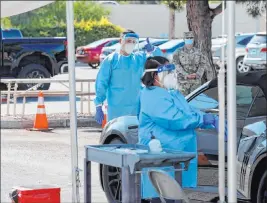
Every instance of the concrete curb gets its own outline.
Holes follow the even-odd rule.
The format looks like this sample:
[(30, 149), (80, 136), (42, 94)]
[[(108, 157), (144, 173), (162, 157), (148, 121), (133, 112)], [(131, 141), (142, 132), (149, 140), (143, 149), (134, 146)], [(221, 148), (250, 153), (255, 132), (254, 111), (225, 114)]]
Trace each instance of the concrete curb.
[[(28, 129), (33, 127), (34, 119), (22, 120), (17, 119), (19, 120), (1, 120), (1, 129)], [(50, 128), (69, 128), (70, 126), (70, 120), (69, 118), (65, 118), (61, 119), (60, 118), (54, 119), (49, 119), (48, 117), (49, 127)], [(97, 128), (101, 129), (101, 125), (97, 124), (93, 117), (89, 117), (87, 118), (77, 118), (77, 127), (90, 127)]]

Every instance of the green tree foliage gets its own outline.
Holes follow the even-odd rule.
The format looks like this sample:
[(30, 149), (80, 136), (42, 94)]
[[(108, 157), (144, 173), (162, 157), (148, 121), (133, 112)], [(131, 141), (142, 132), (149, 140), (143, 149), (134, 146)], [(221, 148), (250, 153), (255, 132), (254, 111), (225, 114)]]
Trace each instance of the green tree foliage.
[(1, 18), (1, 27), (6, 28), (12, 28), (12, 26), (11, 22), (9, 18)]
[[(75, 45), (76, 47), (88, 44), (94, 41), (104, 38), (115, 37), (119, 37), (121, 32), (124, 30), (120, 27), (112, 24), (107, 19), (103, 17), (101, 20), (97, 21), (85, 21), (83, 20), (79, 22), (75, 22), (74, 24), (75, 30)], [(45, 27), (34, 28), (30, 27), (21, 28), (22, 33), (26, 37), (54, 37), (52, 36), (62, 37), (66, 36), (66, 25), (64, 24), (60, 24), (57, 28)]]
[(186, 3), (186, 0), (163, 0), (162, 2), (168, 6), (170, 8), (179, 12), (183, 10)]
[(267, 1), (265, 0), (256, 0), (252, 1), (242, 0), (235, 0), (238, 2), (236, 3), (241, 3), (245, 5), (246, 5), (247, 13), (253, 17), (258, 17), (262, 15), (264, 13), (266, 13), (267, 7)]

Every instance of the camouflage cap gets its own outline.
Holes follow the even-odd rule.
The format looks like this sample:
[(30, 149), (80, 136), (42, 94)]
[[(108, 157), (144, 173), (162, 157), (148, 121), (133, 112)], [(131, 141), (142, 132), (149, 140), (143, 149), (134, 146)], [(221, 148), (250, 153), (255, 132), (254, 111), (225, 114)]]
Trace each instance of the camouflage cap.
[(184, 38), (193, 38), (194, 36), (192, 31), (187, 31), (189, 32), (184, 32)]

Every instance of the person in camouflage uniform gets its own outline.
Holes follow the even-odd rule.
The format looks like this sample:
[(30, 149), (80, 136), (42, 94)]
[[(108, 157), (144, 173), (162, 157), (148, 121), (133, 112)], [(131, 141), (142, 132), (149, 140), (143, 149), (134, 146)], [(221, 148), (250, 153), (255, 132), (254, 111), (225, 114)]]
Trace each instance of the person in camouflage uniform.
[(207, 62), (206, 58), (200, 51), (200, 50), (194, 47), (193, 46), (194, 39), (193, 32), (189, 31), (191, 32), (184, 32), (184, 34), (185, 46), (181, 49), (176, 52), (173, 57), (173, 63), (175, 64), (176, 68), (176, 72), (178, 80), (178, 88), (181, 93), (185, 96), (199, 87), (202, 83), (203, 76), (206, 71)]

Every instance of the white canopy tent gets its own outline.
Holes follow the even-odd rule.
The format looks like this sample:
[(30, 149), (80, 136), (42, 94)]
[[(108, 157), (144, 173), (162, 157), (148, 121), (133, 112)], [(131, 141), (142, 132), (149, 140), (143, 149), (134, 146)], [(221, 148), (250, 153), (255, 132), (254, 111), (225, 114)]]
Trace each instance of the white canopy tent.
[[(236, 83), (235, 52), (235, 1), (228, 1), (229, 17), (228, 32), (228, 66), (230, 66), (232, 71), (227, 71), (227, 96), (228, 106), (227, 110), (228, 130), (228, 196), (229, 194), (228, 200), (233, 203), (237, 202), (236, 189), (236, 136)], [(70, 96), (70, 108), (71, 122), (70, 129), (71, 141), (72, 187), (72, 202), (76, 203), (80, 202), (79, 195), (79, 178), (78, 159), (77, 126), (76, 108), (75, 75), (75, 65), (74, 34), (74, 26), (73, 1), (66, 1), (67, 23), (68, 53), (69, 78)], [(11, 16), (30, 11), (54, 2), (55, 1), (1, 1), (1, 18)], [(219, 81), (219, 90), (223, 94), (222, 99), (223, 99), (220, 103), (220, 141), (224, 142), (223, 128), (224, 124), (224, 81)], [(221, 183), (225, 180), (220, 180), (220, 202), (224, 203), (224, 184)], [(224, 163), (218, 167), (223, 167), (220, 171), (221, 175), (224, 171)], [(224, 69), (222, 69), (220, 79), (224, 78)], [(220, 156), (220, 162), (224, 161), (224, 157)], [(221, 144), (220, 150), (224, 150), (224, 148)], [(222, 59), (223, 63), (224, 59)], [(224, 33), (224, 26), (223, 31)]]

